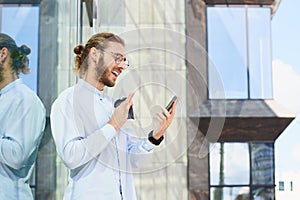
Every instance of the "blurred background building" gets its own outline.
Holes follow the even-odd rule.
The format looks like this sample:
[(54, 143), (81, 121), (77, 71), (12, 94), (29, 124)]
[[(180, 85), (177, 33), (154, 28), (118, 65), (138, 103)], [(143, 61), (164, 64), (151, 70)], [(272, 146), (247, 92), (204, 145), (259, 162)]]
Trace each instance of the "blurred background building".
[[(32, 74), (23, 78), (39, 95), (47, 109), (47, 124), (44, 137), (40, 146), (36, 168), (31, 185), (36, 199), (61, 199), (68, 180), (68, 172), (57, 155), (51, 133), (49, 118), (51, 105), (60, 92), (76, 83), (76, 77), (73, 71), (74, 63), (73, 48), (80, 43), (85, 43), (91, 35), (98, 32), (107, 31), (116, 33), (125, 39), (127, 56), (130, 62), (130, 68), (123, 73), (114, 89), (106, 89), (106, 92), (116, 98), (124, 97), (131, 91), (135, 91), (134, 108), (136, 117), (135, 128), (146, 133), (151, 121), (150, 109), (157, 105), (165, 105), (175, 93), (179, 97), (177, 113), (173, 124), (168, 130), (164, 144), (159, 147), (153, 157), (152, 161), (143, 168), (134, 172), (137, 194), (139, 200), (150, 199), (195, 199), (214, 200), (275, 199), (275, 190), (281, 191), (283, 182), (275, 183), (274, 142), (295, 117), (283, 109), (273, 98), (271, 36), (271, 21), (281, 0), (131, 0), (116, 0), (112, 1), (98, 0), (0, 0), (1, 32), (6, 32), (16, 39), (17, 43), (28, 43), (33, 52), (30, 56)], [(146, 137), (142, 133), (137, 137)]]

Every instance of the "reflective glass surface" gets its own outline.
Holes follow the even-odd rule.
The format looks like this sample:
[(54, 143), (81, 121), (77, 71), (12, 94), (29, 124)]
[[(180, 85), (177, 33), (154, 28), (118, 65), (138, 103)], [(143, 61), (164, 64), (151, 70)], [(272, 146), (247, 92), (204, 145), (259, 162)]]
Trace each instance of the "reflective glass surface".
[(252, 143), (251, 146), (251, 156), (252, 176), (252, 180), (253, 184), (273, 184), (274, 180), (274, 173), (273, 152), (273, 144), (269, 143)]
[(24, 7), (18, 6), (4, 6), (0, 7), (1, 23), (0, 28), (0, 32), (5, 33), (11, 36), (19, 46), (25, 44), (31, 48), (31, 52), (28, 56), (30, 61), (29, 65), (30, 69), (30, 74), (25, 75), (21, 74), (20, 75), (24, 82), (28, 86), (36, 92), (37, 92), (38, 56), (38, 43), (39, 13), (39, 6), (28, 6)]
[(261, 9), (253, 8), (247, 8), (248, 15), (248, 19), (249, 47), (249, 59), (250, 97), (251, 99), (272, 98), (272, 63), (271, 52), (270, 13), (270, 8), (259, 8)]
[(213, 200), (249, 200), (249, 187), (228, 187), (218, 188), (212, 187), (210, 191), (210, 199)]
[(254, 189), (253, 187), (252, 196), (253, 200), (273, 200), (275, 199), (275, 195), (274, 195), (275, 193), (274, 188), (257, 187), (255, 187)]
[[(225, 93), (225, 99), (255, 99), (272, 98), (271, 46), (270, 21), (270, 8), (248, 7), (209, 7), (207, 10), (207, 41), (209, 58), (212, 62), (208, 66), (208, 76), (209, 98), (214, 99), (220, 99), (224, 98), (221, 94)], [(224, 89), (217, 86), (216, 80), (215, 76), (219, 76), (222, 80)]]
[(235, 184), (250, 184), (249, 173), (250, 169), (249, 158), (249, 151), (247, 143), (215, 143), (210, 145), (210, 179), (211, 185)]
[[(210, 64), (209, 63), (208, 70), (209, 97), (213, 99), (221, 98), (219, 88), (215, 85), (214, 74), (212, 73), (218, 73), (222, 80), (225, 93), (225, 98), (247, 98), (247, 80), (246, 43), (246, 35), (245, 12), (244, 8), (207, 8), (207, 15), (208, 55), (214, 65)], [(217, 72), (212, 69), (215, 65)]]

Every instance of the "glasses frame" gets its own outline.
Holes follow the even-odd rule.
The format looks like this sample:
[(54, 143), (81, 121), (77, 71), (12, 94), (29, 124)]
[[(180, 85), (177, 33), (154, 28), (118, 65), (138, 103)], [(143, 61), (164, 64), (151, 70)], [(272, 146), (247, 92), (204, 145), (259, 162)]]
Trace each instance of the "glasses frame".
[(125, 56), (124, 56), (120, 53), (115, 52), (107, 51), (103, 49), (101, 49), (103, 52), (111, 54), (114, 58), (115, 63), (119, 66), (123, 61), (123, 65), (125, 68), (129, 67), (129, 62)]

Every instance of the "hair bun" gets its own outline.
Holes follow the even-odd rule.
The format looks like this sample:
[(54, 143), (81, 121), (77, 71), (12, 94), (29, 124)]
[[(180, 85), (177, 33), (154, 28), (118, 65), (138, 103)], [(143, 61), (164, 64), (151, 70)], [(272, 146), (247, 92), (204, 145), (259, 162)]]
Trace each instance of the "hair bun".
[(81, 44), (79, 45), (77, 45), (74, 49), (74, 53), (78, 55), (82, 54), (83, 50), (84, 50), (84, 46)]
[(23, 46), (18, 47), (19, 52), (22, 54), (29, 55), (31, 53), (31, 49), (26, 45), (21, 45)]

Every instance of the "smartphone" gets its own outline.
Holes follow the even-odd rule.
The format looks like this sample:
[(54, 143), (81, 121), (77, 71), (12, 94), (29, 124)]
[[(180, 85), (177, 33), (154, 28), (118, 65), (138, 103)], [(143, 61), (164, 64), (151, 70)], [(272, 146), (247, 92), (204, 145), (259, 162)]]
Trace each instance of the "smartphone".
[[(114, 106), (115, 108), (119, 106), (119, 105), (128, 98), (124, 97), (115, 101)], [(134, 115), (133, 108), (132, 105), (129, 109), (128, 114), (128, 119), (134, 119)]]
[(177, 100), (177, 96), (174, 96), (171, 100), (166, 107), (166, 110), (167, 108), (168, 112), (171, 112), (172, 111), (172, 107), (173, 103)]

